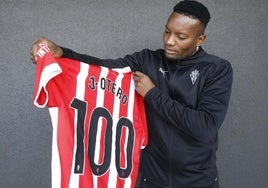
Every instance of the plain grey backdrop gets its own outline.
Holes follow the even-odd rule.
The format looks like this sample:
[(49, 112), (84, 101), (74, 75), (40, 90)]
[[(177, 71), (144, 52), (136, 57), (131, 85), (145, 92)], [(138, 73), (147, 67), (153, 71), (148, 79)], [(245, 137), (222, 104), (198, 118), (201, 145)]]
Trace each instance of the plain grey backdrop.
[[(29, 51), (32, 44), (38, 37), (45, 36), (59, 44), (82, 53), (90, 54), (104, 58), (116, 58), (146, 48), (155, 49), (162, 48), (162, 35), (166, 21), (177, 1), (173, 0), (75, 0), (0, 0), (0, 7), (0, 130), (0, 188), (50, 188), (51, 133), (52, 129), (48, 109), (38, 109), (32, 105), (32, 100), (35, 71), (35, 65), (31, 64), (29, 57)], [(234, 71), (234, 77), (233, 90), (230, 102), (228, 114), (220, 131), (220, 143), (218, 153), (218, 164), (220, 176), (220, 183), (222, 188), (263, 188), (268, 187), (268, 75), (267, 63), (268, 55), (267, 43), (268, 39), (268, 0), (200, 0), (210, 9), (212, 19), (207, 28), (207, 40), (203, 46), (208, 52), (228, 59), (232, 64)]]

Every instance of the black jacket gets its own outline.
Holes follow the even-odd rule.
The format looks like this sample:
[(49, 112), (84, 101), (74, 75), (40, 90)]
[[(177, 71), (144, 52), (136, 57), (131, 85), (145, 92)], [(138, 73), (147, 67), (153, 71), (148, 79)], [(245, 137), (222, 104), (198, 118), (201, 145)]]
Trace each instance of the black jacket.
[(149, 143), (143, 152), (142, 157), (141, 171), (142, 177), (154, 187), (207, 188), (213, 187), (218, 185), (218, 174), (216, 166), (216, 151), (218, 147), (218, 131), (225, 117), (231, 92), (232, 80), (233, 76), (231, 64), (225, 60), (218, 57), (207, 54), (201, 47), (195, 55), (179, 61), (172, 61), (167, 59), (163, 50), (153, 51), (146, 49), (123, 58), (113, 60), (109, 59), (103, 60), (90, 56), (78, 54), (68, 49), (63, 48), (64, 56), (88, 63), (96, 64), (112, 68), (130, 66), (133, 71), (139, 70), (149, 76), (156, 86), (148, 92), (144, 98), (145, 100), (146, 110), (149, 129)]

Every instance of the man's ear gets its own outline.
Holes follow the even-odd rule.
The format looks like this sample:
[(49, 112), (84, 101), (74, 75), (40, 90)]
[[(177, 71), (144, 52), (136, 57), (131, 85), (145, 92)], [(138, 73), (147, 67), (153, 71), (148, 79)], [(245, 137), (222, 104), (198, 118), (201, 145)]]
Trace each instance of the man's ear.
[(200, 35), (197, 41), (197, 46), (201, 46), (204, 42), (206, 38), (206, 35), (204, 34), (202, 35)]

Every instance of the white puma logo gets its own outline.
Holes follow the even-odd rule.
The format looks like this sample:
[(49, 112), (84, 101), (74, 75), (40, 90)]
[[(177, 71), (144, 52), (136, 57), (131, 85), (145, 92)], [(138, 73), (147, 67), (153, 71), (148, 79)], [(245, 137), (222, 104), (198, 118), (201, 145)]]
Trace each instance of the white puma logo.
[(164, 78), (166, 78), (166, 74), (168, 71), (163, 70), (160, 66), (159, 70), (163, 75)]

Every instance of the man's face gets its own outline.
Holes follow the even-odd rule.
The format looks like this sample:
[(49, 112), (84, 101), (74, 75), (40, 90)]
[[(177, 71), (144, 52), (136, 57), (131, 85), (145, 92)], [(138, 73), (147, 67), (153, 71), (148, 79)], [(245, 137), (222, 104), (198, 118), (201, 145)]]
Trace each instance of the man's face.
[(190, 56), (194, 54), (196, 50), (196, 47), (201, 45), (205, 39), (205, 35), (203, 35), (203, 28), (201, 22), (197, 19), (192, 18), (188, 16), (174, 12), (170, 15), (170, 16), (166, 24), (166, 28), (165, 31), (163, 35), (165, 54), (169, 59), (182, 59), (186, 57)]

